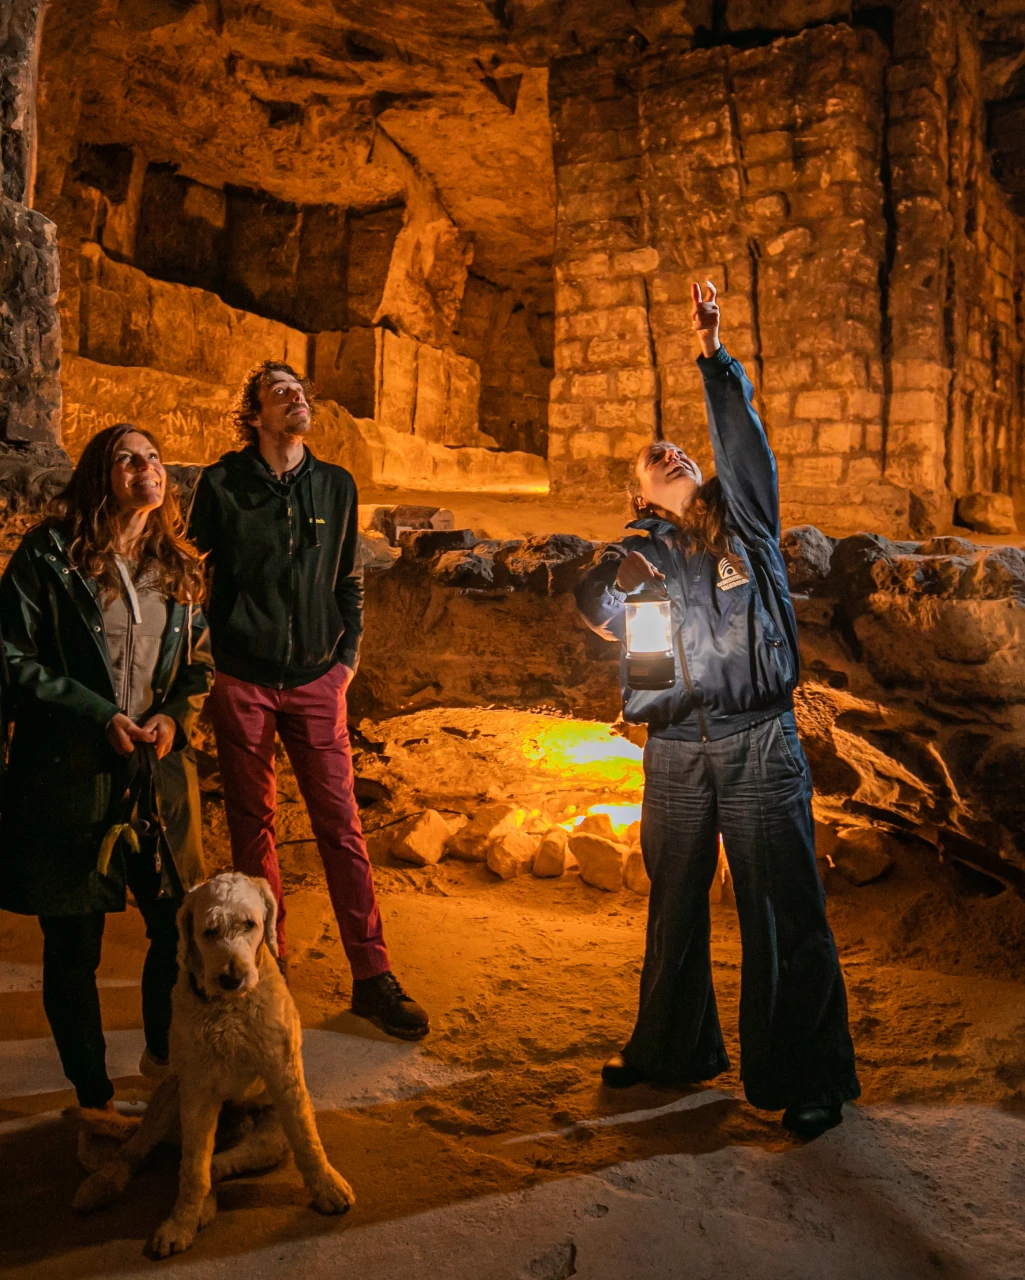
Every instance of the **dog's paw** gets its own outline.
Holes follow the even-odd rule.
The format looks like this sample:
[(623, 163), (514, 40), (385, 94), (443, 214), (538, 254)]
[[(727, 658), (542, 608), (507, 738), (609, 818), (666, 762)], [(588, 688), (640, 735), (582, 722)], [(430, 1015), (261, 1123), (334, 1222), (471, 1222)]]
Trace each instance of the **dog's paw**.
[(157, 1228), (151, 1240), (150, 1249), (154, 1257), (161, 1259), (186, 1251), (194, 1244), (195, 1231), (178, 1222), (174, 1217), (170, 1217)]
[(212, 1189), (205, 1198), (201, 1208), (198, 1226), (199, 1231), (205, 1228), (213, 1219), (216, 1215), (217, 1211), (217, 1201), (215, 1192)]
[(103, 1166), (84, 1181), (72, 1200), (72, 1207), (79, 1212), (89, 1212), (106, 1206), (120, 1196), (131, 1177), (131, 1167), (122, 1161), (114, 1160)]
[(328, 1167), (309, 1187), (312, 1197), (312, 1207), (324, 1214), (345, 1214), (355, 1201), (355, 1195), (350, 1185), (333, 1169)]

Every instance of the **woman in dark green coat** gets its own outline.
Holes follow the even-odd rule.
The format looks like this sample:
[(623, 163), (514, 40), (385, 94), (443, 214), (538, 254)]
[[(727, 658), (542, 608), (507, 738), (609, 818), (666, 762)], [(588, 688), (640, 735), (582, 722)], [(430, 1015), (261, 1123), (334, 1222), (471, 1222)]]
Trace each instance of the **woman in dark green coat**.
[(150, 944), (141, 982), (146, 1051), (140, 1070), (158, 1076), (166, 1062), (171, 990), (176, 976), (176, 911), (184, 892), (202, 876), (199, 795), (188, 736), (214, 678), (201, 602), (203, 591), (203, 561), (184, 535), (184, 523), (152, 436), (125, 423), (102, 430), (88, 443), (66, 489), (43, 522), (26, 535), (0, 581), (0, 624), (8, 668), (4, 713), (13, 718), (0, 837), (0, 908), (38, 916), (44, 934), (43, 1001), (65, 1072), (84, 1107), (109, 1107), (114, 1090), (105, 1069), (105, 1048), (95, 980), (106, 912), (125, 910), (128, 887), (143, 915)]

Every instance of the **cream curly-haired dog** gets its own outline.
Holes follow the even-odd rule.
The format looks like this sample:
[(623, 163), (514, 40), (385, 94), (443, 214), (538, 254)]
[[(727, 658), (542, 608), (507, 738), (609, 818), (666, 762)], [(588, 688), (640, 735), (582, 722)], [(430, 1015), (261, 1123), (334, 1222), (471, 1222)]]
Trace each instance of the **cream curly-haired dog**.
[[(266, 881), (226, 872), (193, 889), (186, 897), (179, 913), (178, 979), (173, 993), (169, 1075), (156, 1090), (140, 1126), (114, 1156), (83, 1183), (73, 1203), (83, 1211), (109, 1203), (123, 1190), (135, 1170), (158, 1142), (173, 1139), (179, 1121), (182, 1151), (178, 1195), (171, 1216), (158, 1227), (150, 1246), (158, 1258), (189, 1249), (197, 1233), (217, 1212), (212, 1180), (273, 1164), (283, 1155), (286, 1137), (315, 1208), (324, 1213), (344, 1214), (354, 1201), (352, 1189), (327, 1161), (304, 1080), (299, 1015), (276, 962), (276, 903)], [(239, 1144), (214, 1156), (214, 1139), (223, 1104), (241, 1104), (257, 1117), (254, 1128)]]

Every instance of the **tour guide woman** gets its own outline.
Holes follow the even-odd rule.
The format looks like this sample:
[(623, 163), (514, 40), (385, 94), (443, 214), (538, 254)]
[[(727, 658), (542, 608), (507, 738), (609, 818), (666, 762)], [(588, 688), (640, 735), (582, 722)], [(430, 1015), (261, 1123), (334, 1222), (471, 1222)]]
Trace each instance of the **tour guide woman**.
[(166, 1061), (171, 992), (176, 976), (176, 910), (185, 889), (202, 876), (198, 788), (187, 738), (213, 677), (200, 601), (203, 583), (202, 560), (184, 537), (181, 514), (151, 435), (121, 423), (93, 436), (49, 516), (26, 535), (0, 581), (0, 619), (9, 670), (8, 696), (14, 720), (0, 833), (0, 908), (38, 916), (44, 936), (43, 1003), (63, 1065), (83, 1107), (108, 1108), (114, 1091), (107, 1074), (96, 976), (106, 912), (125, 910), (127, 884), (142, 912), (150, 944), (141, 980), (146, 1051), (139, 1069), (156, 1076)]
[(780, 544), (777, 470), (742, 365), (719, 344), (716, 290), (692, 285), (694, 326), (704, 352), (699, 359), (717, 475), (703, 484), (699, 467), (678, 448), (662, 441), (646, 447), (636, 461), (631, 495), (637, 517), (624, 544), (610, 549), (580, 583), (576, 600), (590, 626), (608, 639), (622, 639), (626, 597), (645, 582), (663, 580), (670, 599), (676, 667), (674, 687), (658, 691), (624, 690), (624, 718), (648, 725), (641, 840), (651, 891), (638, 1017), (629, 1043), (602, 1068), (606, 1085), (624, 1087), (645, 1079), (680, 1086), (712, 1078), (728, 1068), (710, 973), (708, 892), (715, 872), (720, 832), (734, 882), (743, 948), (740, 1021), (741, 1073), (747, 1099), (759, 1109), (784, 1109), (784, 1126), (811, 1137), (842, 1121), (842, 1103), (859, 1095), (843, 983), (815, 859), (811, 779), (791, 709), (799, 658), (795, 619)]

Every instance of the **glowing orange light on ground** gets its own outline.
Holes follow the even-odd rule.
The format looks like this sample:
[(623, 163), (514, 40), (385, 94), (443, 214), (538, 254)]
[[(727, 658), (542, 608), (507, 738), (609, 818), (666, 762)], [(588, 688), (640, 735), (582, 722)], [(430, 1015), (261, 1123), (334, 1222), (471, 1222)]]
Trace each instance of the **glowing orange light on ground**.
[(626, 739), (612, 733), (607, 725), (592, 721), (562, 720), (552, 722), (536, 731), (523, 747), (525, 756), (561, 773), (572, 773), (582, 786), (607, 784), (620, 792), (631, 792), (639, 797), (643, 789), (642, 750)]

